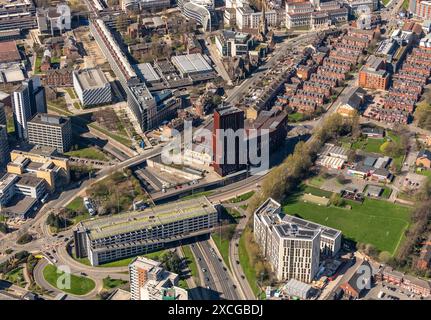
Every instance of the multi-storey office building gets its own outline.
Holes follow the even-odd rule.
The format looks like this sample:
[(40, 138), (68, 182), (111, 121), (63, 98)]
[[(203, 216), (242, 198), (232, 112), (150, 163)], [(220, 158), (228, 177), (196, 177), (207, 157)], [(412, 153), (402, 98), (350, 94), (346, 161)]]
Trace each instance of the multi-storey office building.
[(66, 31), (71, 29), (71, 12), (70, 8), (67, 4), (59, 3), (56, 7), (42, 8), (38, 8), (36, 16), (39, 31), (43, 34), (45, 33), (49, 34), (53, 36), (62, 34)]
[(103, 72), (100, 68), (91, 68), (87, 69), (79, 70), (73, 72), (73, 82), (75, 91), (83, 106), (92, 106), (96, 105), (107, 104), (112, 101), (112, 95), (110, 83)]
[(162, 249), (168, 244), (176, 241), (208, 233), (216, 226), (218, 219), (218, 214), (216, 209), (205, 196), (200, 198), (166, 204), (161, 205), (141, 211), (136, 211), (125, 213), (110, 217), (106, 217), (82, 222), (74, 231), (75, 248), (77, 257), (88, 257), (92, 265), (97, 265)]
[(42, 146), (54, 147), (58, 152), (63, 153), (69, 150), (72, 144), (72, 126), (69, 118), (55, 115), (45, 114), (37, 114), (34, 118), (27, 123), (28, 127), (28, 139), (29, 143)]
[(263, 254), (269, 261), (279, 281), (293, 278), (308, 283), (312, 281), (318, 270), (319, 261), (321, 254), (333, 255), (340, 249), (341, 243), (341, 232), (337, 230), (323, 226), (295, 217), (287, 215), (281, 216), (281, 205), (273, 199), (269, 198), (254, 212), (254, 233), (255, 239), (261, 249)]
[(178, 6), (180, 9), (182, 14), (186, 17), (194, 20), (198, 22), (202, 26), (204, 30), (211, 31), (212, 29), (212, 14), (214, 10), (214, 1), (210, 0), (178, 0)]
[[(95, 19), (90, 22), (90, 29), (91, 33), (95, 39), (118, 79), (127, 98), (128, 106), (141, 127), (142, 131), (146, 131), (160, 124), (163, 119), (158, 114), (172, 114), (166, 111), (175, 111), (181, 104), (181, 100), (168, 93), (167, 91), (155, 98), (150, 92), (145, 84), (140, 79), (124, 54), (105, 23), (100, 19)], [(160, 113), (158, 109), (165, 111)]]

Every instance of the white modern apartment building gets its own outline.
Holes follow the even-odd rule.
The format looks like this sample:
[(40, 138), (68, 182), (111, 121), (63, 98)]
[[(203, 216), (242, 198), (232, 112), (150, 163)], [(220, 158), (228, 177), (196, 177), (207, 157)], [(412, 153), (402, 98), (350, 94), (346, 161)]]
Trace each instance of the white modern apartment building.
[(177, 274), (167, 271), (162, 267), (160, 262), (143, 257), (137, 257), (130, 263), (129, 268), (130, 284), (131, 300), (188, 300), (188, 295), (187, 290), (177, 287), (179, 278)]
[(278, 280), (284, 280), (295, 279), (303, 282), (310, 283), (318, 271), (319, 261), (322, 254), (334, 255), (340, 248), (341, 242), (341, 232), (327, 227), (312, 223), (308, 221), (291, 216), (281, 214), (281, 205), (273, 199), (269, 198), (254, 212), (254, 236), (264, 255), (271, 265)]
[(110, 217), (104, 217), (85, 221), (80, 223), (74, 232), (75, 248), (77, 257), (88, 257), (93, 266), (162, 249), (167, 245), (176, 241), (208, 233), (218, 224), (218, 213), (216, 208), (210, 203), (206, 197), (192, 199), (164, 204), (141, 211), (133, 211)]
[(100, 68), (87, 68), (89, 69), (77, 70), (73, 72), (73, 81), (74, 89), (83, 107), (90, 106), (106, 104), (110, 103), (112, 99), (111, 85), (103, 72)]
[[(258, 29), (259, 25), (263, 12), (256, 12), (248, 5), (244, 5), (241, 7), (237, 7), (235, 15), (236, 15), (236, 22), (237, 26), (240, 30), (247, 29)], [(265, 16), (267, 21), (267, 26), (276, 26), (278, 22), (277, 13), (275, 10), (270, 10), (265, 12)]]

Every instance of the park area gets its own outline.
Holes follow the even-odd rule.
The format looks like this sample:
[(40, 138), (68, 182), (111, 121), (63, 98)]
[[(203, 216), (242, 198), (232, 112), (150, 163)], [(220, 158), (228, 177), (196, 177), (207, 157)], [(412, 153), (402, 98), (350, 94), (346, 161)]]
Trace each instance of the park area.
[(302, 198), (304, 193), (309, 193), (319, 196), (331, 196), (327, 192), (316, 188), (307, 187), (289, 197), (284, 204), (283, 210), (286, 214), (293, 215), (324, 225), (341, 230), (345, 238), (358, 243), (370, 244), (380, 251), (387, 251), (393, 256), (396, 252), (410, 223), (411, 209), (408, 207), (397, 205), (387, 201), (370, 199), (366, 198), (363, 203), (346, 200), (347, 207), (321, 206), (313, 203), (303, 202)]

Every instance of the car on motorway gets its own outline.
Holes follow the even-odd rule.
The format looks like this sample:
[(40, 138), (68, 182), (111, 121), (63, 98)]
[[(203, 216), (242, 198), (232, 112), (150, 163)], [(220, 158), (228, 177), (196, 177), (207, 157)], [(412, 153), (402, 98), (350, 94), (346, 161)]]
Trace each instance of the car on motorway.
[(206, 282), (209, 282), (210, 280), (207, 276), (205, 279)]
[(202, 268), (202, 272), (206, 273), (204, 272), (208, 271), (204, 268)]
[(244, 281), (245, 277), (244, 274), (243, 276), (242, 274), (241, 277)]
[(236, 262), (239, 266), (240, 263), (239, 260), (236, 260)]

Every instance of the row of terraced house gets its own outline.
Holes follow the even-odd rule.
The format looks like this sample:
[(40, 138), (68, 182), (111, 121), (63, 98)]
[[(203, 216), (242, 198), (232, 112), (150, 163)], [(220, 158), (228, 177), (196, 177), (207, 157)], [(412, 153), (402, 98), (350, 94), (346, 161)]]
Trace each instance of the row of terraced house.
[(314, 114), (325, 103), (329, 101), (331, 96), (334, 92), (333, 89), (339, 86), (347, 79), (348, 75), (356, 65), (364, 51), (369, 45), (374, 36), (374, 31), (362, 30), (351, 28), (344, 34), (333, 39), (329, 46), (318, 48), (306, 62), (297, 68), (296, 77), (290, 80), (291, 83), (285, 85), (285, 89), (283, 93), (277, 97), (276, 105), (283, 107), (288, 106), (292, 112), (296, 112), (306, 114)]

